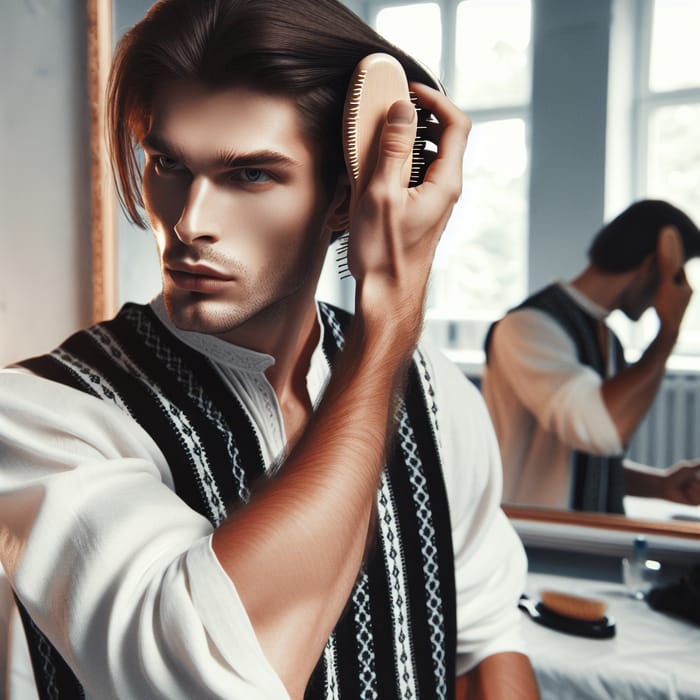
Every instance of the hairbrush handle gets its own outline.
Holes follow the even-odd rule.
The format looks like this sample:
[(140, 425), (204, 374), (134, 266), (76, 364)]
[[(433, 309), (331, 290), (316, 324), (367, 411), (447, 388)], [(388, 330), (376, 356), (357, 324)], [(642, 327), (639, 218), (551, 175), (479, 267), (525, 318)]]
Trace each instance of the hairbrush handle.
[(665, 226), (660, 232), (658, 242), (658, 249), (659, 267), (661, 272), (667, 271), (668, 276), (674, 279), (674, 281), (679, 281), (678, 276), (684, 264), (684, 252), (683, 245), (680, 233), (675, 226)]

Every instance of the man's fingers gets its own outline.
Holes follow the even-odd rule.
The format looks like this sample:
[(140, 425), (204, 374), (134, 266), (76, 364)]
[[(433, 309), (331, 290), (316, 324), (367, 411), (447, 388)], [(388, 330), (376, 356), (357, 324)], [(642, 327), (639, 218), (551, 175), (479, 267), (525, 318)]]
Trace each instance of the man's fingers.
[(435, 116), (438, 125), (430, 123), (428, 127), (431, 141), (435, 141), (437, 146), (437, 155), (427, 171), (425, 181), (432, 183), (451, 193), (455, 183), (461, 184), (462, 178), (463, 157), (471, 124), (469, 118), (442, 93), (420, 83), (412, 83), (410, 87), (417, 97), (420, 106)]

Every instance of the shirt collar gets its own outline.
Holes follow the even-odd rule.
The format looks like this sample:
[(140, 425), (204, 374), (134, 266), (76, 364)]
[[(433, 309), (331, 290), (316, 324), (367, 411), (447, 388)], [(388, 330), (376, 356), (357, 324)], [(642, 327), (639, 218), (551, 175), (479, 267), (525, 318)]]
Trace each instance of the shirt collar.
[(609, 315), (610, 311), (604, 307), (598, 304), (585, 295), (570, 283), (562, 280), (557, 280), (557, 284), (570, 296), (573, 301), (579, 305), (582, 309), (595, 318), (599, 320), (604, 320)]
[(158, 294), (151, 302), (150, 306), (160, 320), (174, 336), (191, 348), (199, 352), (212, 360), (225, 366), (252, 372), (263, 372), (275, 363), (275, 359), (270, 355), (232, 344), (210, 334), (181, 330), (173, 324), (166, 311), (162, 295)]
[[(159, 319), (173, 335), (191, 348), (204, 355), (214, 362), (230, 368), (253, 373), (262, 373), (275, 363), (275, 358), (271, 355), (235, 345), (210, 334), (181, 330), (174, 325), (167, 313), (161, 293), (151, 301), (150, 306)], [(319, 308), (317, 304), (317, 316), (320, 329), (319, 341), (312, 354), (307, 381), (316, 386), (324, 383), (328, 369), (328, 364), (323, 351), (324, 325), (321, 321)]]

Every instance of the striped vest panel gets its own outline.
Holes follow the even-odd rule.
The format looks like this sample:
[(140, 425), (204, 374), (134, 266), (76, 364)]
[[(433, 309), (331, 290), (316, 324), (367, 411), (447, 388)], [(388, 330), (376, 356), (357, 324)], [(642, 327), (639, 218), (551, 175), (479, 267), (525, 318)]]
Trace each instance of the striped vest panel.
[[(375, 539), (345, 610), (327, 644), (308, 685), (306, 699), (365, 699), (450, 698), (454, 696), (456, 613), (453, 554), (449, 511), (438, 450), (433, 385), (425, 360), (418, 352), (396, 417), (397, 431), (378, 492)], [(116, 317), (73, 335), (54, 352), (21, 363), (38, 374), (92, 394), (129, 412), (161, 448), (172, 472), (177, 494), (192, 508), (207, 517), (215, 528), (225, 519), (227, 510), (249, 500), (252, 483), (265, 476), (265, 467), (252, 420), (237, 399), (233, 397), (208, 359), (179, 341), (162, 325), (149, 306), (126, 304)], [(80, 698), (82, 694), (79, 683), (59, 654), (22, 608), (40, 699)], [(349, 314), (321, 303), (321, 316), (324, 326), (324, 351), (331, 365), (343, 345)]]

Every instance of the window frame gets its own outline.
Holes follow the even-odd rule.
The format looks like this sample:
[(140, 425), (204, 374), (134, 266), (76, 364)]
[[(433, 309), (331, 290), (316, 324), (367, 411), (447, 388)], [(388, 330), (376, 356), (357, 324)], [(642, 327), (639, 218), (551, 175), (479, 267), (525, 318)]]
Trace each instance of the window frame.
[[(606, 158), (610, 159), (627, 157), (628, 201), (652, 196), (649, 192), (649, 157), (650, 127), (654, 114), (665, 107), (681, 105), (700, 105), (700, 87), (655, 91), (650, 88), (653, 24), (655, 0), (614, 0), (615, 11), (621, 14), (621, 22), (632, 35), (626, 39), (633, 48), (633, 59), (627, 76), (630, 86), (629, 94), (622, 99), (629, 99), (629, 116), (631, 125), (626, 154), (620, 154), (610, 142)], [(656, 319), (650, 320), (651, 314), (635, 323), (629, 322), (620, 325), (619, 330), (624, 329), (626, 340), (625, 346), (628, 359), (634, 361), (642, 352), (650, 340), (656, 326)], [(700, 353), (683, 349), (682, 335), (668, 362), (668, 368), (689, 371), (700, 371)], [(606, 182), (606, 212), (610, 217), (627, 204), (614, 201), (613, 197), (608, 198), (609, 188)], [(613, 97), (609, 95), (608, 109), (614, 109)], [(611, 69), (616, 56), (611, 52)], [(611, 34), (611, 44), (615, 39), (615, 35)]]
[[(407, 5), (436, 4), (440, 8), (441, 24), (441, 49), (439, 77), (449, 94), (453, 92), (456, 70), (456, 32), (458, 8), (463, 0), (365, 0), (360, 2), (349, 3), (356, 13), (371, 26), (376, 28), (377, 18), (382, 9)], [(462, 347), (459, 339), (474, 336), (484, 324), (484, 320), (446, 319), (441, 313), (433, 319), (434, 327), (431, 334), (435, 343), (463, 368), (478, 373), (483, 362), (483, 352), (481, 347)], [(530, 96), (527, 102), (502, 105), (490, 108), (465, 109), (474, 126), (493, 121), (520, 119), (525, 123), (527, 158), (527, 181), (529, 187), (530, 157), (530, 130), (532, 97), (530, 89)], [(532, 41), (533, 33), (531, 29), (529, 49), (530, 80), (532, 78)], [(523, 223), (526, 251), (529, 220), (527, 214)], [(528, 263), (527, 257), (523, 261), (525, 286), (527, 286)], [(427, 313), (426, 326), (430, 325), (431, 321)], [(536, 0), (531, 0), (533, 13)], [(497, 320), (497, 313), (492, 320)]]

